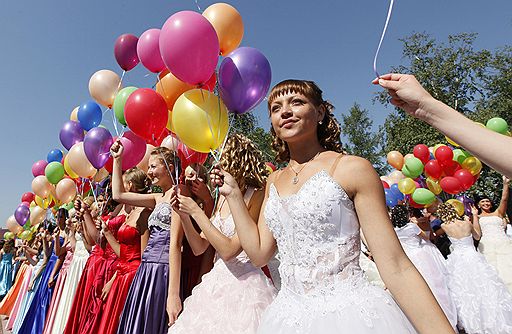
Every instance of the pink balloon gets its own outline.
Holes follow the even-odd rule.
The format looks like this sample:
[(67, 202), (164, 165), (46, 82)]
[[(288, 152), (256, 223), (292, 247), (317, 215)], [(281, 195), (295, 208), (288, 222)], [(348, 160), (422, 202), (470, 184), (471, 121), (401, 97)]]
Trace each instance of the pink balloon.
[(218, 37), (214, 28), (210, 22), (201, 14), (191, 11), (181, 11), (171, 16), (164, 24), (161, 30), (159, 39), (160, 51), (163, 60), (168, 69), (180, 80), (193, 85), (198, 85), (207, 82), (211, 77), (217, 65), (220, 50)]
[(122, 169), (126, 170), (136, 166), (143, 159), (146, 152), (146, 144), (145, 140), (130, 131), (126, 131), (123, 135), (120, 140), (124, 148), (123, 157)]
[(116, 60), (121, 68), (126, 71), (129, 71), (135, 67), (139, 63), (139, 59), (137, 53), (137, 46), (138, 38), (131, 34), (124, 34), (119, 36), (115, 42), (114, 49), (114, 53)]
[(40, 175), (45, 175), (45, 169), (48, 163), (46, 162), (48, 161), (40, 160), (39, 160), (32, 165), (32, 173), (34, 177), (36, 177)]
[(160, 29), (149, 29), (142, 34), (139, 39), (137, 45), (137, 53), (140, 60), (143, 65), (151, 72), (156, 73), (163, 71), (165, 69), (165, 65), (161, 57), (159, 45)]

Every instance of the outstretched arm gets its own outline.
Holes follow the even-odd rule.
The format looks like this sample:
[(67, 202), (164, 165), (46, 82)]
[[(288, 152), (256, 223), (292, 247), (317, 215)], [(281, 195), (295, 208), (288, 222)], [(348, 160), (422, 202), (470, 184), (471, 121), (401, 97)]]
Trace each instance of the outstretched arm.
[(501, 216), (499, 217), (504, 217), (506, 213), (509, 195), (509, 184), (510, 180), (507, 177), (503, 176), (503, 184), (502, 193), (499, 206), (498, 207), (496, 211)]
[(508, 149), (512, 146), (512, 138), (492, 131), (480, 126), (460, 113), (443, 103), (433, 98), (419, 83), (414, 76), (402, 74), (387, 74), (374, 80), (373, 84), (378, 84), (387, 89), (391, 97), (390, 102), (415, 117), (429, 124), (459, 144), (494, 169), (507, 176), (512, 178), (512, 150)]

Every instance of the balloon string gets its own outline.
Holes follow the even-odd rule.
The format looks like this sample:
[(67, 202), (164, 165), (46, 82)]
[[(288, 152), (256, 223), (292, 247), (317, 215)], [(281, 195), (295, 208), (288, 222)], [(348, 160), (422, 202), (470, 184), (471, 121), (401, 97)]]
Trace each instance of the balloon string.
[(198, 9), (198, 11), (202, 12), (202, 11), (198, 3), (198, 0), (194, 0), (196, 5)]
[(126, 72), (127, 71), (123, 70), (118, 86), (116, 92), (118, 92), (119, 91), (122, 84), (122, 82), (126, 73)]
[(374, 58), (373, 65), (373, 69), (375, 73), (377, 78), (381, 78), (377, 70), (377, 61), (380, 50), (386, 33), (389, 22), (391, 17), (394, 1), (395, 0), (390, 0), (390, 3), (387, 16), (380, 40)]
[(112, 120), (115, 132), (116, 132), (116, 136), (118, 136), (119, 138), (119, 133), (118, 129), (115, 115), (113, 109), (109, 108), (112, 112)]

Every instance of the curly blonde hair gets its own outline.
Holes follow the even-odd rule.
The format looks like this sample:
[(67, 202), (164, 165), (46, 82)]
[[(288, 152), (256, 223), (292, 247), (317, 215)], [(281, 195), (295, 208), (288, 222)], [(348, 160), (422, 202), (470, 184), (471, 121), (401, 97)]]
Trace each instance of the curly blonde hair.
[(446, 203), (441, 203), (438, 207), (437, 211), (436, 213), (438, 217), (442, 222), (447, 224), (452, 223), (456, 218), (457, 220), (458, 216), (455, 208), (453, 205)]
[(241, 189), (250, 186), (259, 189), (264, 187), (268, 173), (261, 153), (252, 142), (252, 141), (243, 135), (236, 133), (231, 135), (230, 135), (226, 142), (220, 162), (221, 167), (234, 177)]
[[(269, 113), (272, 102), (277, 98), (286, 94), (295, 93), (303, 95), (312, 101), (316, 108), (324, 107), (325, 111), (324, 117), (321, 124), (317, 124), (317, 136), (320, 143), (324, 149), (342, 153), (342, 146), (340, 138), (341, 130), (340, 125), (333, 114), (334, 106), (323, 98), (321, 90), (314, 81), (288, 79), (281, 82), (272, 88), (268, 98), (268, 107)], [(288, 161), (290, 157), (290, 153), (287, 144), (277, 136), (273, 128), (271, 126), (272, 144), (272, 149), (277, 152), (276, 161), (280, 163)]]

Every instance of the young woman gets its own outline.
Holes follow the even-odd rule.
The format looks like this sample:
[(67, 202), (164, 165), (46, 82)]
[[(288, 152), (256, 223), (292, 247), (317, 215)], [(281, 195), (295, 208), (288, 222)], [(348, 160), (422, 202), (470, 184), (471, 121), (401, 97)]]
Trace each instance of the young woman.
[(15, 254), (14, 240), (10, 239), (12, 240), (7, 240), (0, 251), (0, 301), (6, 296), (12, 285), (13, 281), (13, 258)]
[(153, 210), (148, 219), (149, 239), (146, 247), (142, 255), (142, 260), (131, 285), (119, 323), (118, 334), (126, 333), (139, 334), (147, 333), (162, 334), (166, 333), (170, 324), (174, 323), (181, 309), (181, 302), (179, 293), (181, 260), (181, 250), (183, 231), (178, 215), (171, 208), (170, 201), (176, 187), (173, 178), (175, 171), (174, 163), (177, 159), (171, 150), (160, 147), (153, 150), (150, 155), (147, 175), (151, 179), (153, 187), (160, 187), (163, 193), (138, 194), (126, 191), (123, 186), (122, 173), (122, 159), (124, 148), (119, 140), (111, 147), (111, 154), (114, 159), (112, 179), (113, 198), (118, 202), (127, 205), (147, 208)]
[(512, 296), (493, 268), (488, 264), (483, 255), (476, 251), (473, 242), (473, 238), (478, 239), (480, 235), (475, 227), (478, 223), (476, 208), (474, 212), (473, 223), (467, 217), (463, 220), (458, 219), (454, 208), (448, 204), (440, 204), (437, 212), (438, 216), (443, 222), (442, 227), (452, 242), (452, 251), (447, 260), (447, 281), (452, 297), (457, 309), (459, 325), (469, 334), (493, 333), (498, 334), (512, 333)]
[[(322, 91), (311, 81), (285, 80), (273, 88), (268, 99), (274, 147), (278, 152), (277, 162), (289, 163), (287, 167), (271, 175), (267, 183), (263, 208), (256, 225), (246, 207), (242, 193), (233, 177), (220, 169), (214, 169), (211, 178), (227, 201), (236, 226), (237, 235), (243, 248), (255, 266), (264, 266), (279, 247), (282, 286), (278, 296), (264, 314), (259, 333), (337, 333), (349, 330), (355, 333), (415, 333), (409, 319), (420, 333), (453, 333), (453, 329), (421, 276), (404, 253), (389, 221), (380, 179), (369, 162), (357, 157), (341, 155), (340, 128), (332, 113), (332, 105), (323, 100)], [(404, 315), (391, 296), (381, 289), (370, 285), (363, 275), (358, 263), (360, 248), (360, 227), (363, 231), (384, 283), (408, 317)]]
[[(214, 267), (210, 272), (204, 275), (200, 284), (194, 288), (190, 297), (185, 300), (183, 312), (173, 326), (169, 329), (169, 333), (256, 333), (263, 312), (276, 296), (276, 290), (261, 269), (252, 264), (246, 253), (242, 251), (229, 208), (221, 195), (216, 213), (211, 221), (199, 206), (189, 197), (178, 195), (174, 198), (173, 203), (181, 217), (186, 237), (195, 254), (202, 254), (211, 244), (216, 250)], [(233, 175), (244, 190), (244, 202), (252, 217), (256, 219), (259, 213), (262, 201), (266, 170), (261, 154), (250, 140), (238, 133), (229, 137), (223, 150), (222, 167)], [(191, 218), (200, 226), (202, 233), (197, 232), (192, 223)]]
[(493, 204), (489, 198), (480, 198), (477, 204), (480, 212), (479, 221), (482, 231), (482, 237), (478, 246), (478, 250), (484, 255), (488, 263), (492, 265), (497, 270), (500, 277), (505, 283), (509, 291), (512, 292), (512, 239), (506, 233), (506, 225), (502, 219), (506, 214), (507, 205), (509, 194), (509, 179), (503, 176), (503, 188), (500, 203), (496, 210), (493, 210)]

